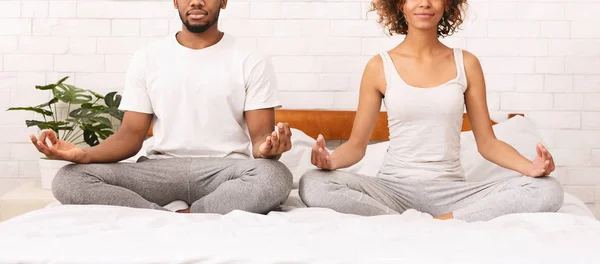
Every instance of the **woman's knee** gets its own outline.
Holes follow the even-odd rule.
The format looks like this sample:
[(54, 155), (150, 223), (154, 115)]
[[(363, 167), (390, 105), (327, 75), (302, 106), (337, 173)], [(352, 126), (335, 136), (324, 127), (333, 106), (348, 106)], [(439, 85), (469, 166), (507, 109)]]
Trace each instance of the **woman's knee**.
[(564, 199), (564, 191), (562, 186), (559, 181), (554, 178), (549, 176), (541, 177), (531, 178), (528, 192), (531, 192), (531, 199), (534, 199), (535, 208), (531, 208), (535, 211), (540, 212), (556, 212), (562, 207)]
[(327, 193), (331, 191), (331, 185), (334, 185), (333, 178), (330, 172), (316, 169), (305, 172), (300, 179), (299, 184), (299, 195), (301, 199), (307, 206), (311, 206), (315, 207), (324, 206), (324, 197)]

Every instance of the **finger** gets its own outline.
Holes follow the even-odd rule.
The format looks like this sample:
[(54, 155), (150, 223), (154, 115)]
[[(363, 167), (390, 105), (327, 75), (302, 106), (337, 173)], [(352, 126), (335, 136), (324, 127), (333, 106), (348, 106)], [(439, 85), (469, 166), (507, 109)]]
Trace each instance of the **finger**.
[(322, 150), (320, 147), (317, 151), (317, 154), (315, 158), (316, 158), (317, 167), (322, 168)]
[(285, 131), (283, 123), (281, 123), (281, 122), (277, 124), (278, 130), (278, 134), (281, 138), (285, 133)]
[(325, 141), (324, 136), (320, 134), (318, 138), (318, 142), (320, 147), (324, 149), (326, 148), (326, 144)]
[(48, 133), (47, 137), (50, 141), (52, 145), (56, 145), (58, 144), (58, 140), (55, 133), (53, 132), (55, 131), (48, 131)]
[(315, 165), (317, 164), (316, 161), (316, 154), (317, 156), (315, 149), (313, 149), (311, 155), (311, 164)]
[(40, 146), (39, 148), (37, 141), (38, 143), (38, 140), (35, 135), (31, 134), (29, 136), (31, 141), (38, 151), (41, 152)]
[(321, 164), (323, 164), (323, 166), (326, 166), (327, 162), (327, 159), (328, 155), (326, 151), (322, 148), (319, 149), (320, 153), (319, 157), (320, 157)]
[(329, 156), (326, 156), (326, 164), (328, 169), (331, 169), (332, 167), (332, 165), (331, 156), (327, 155)]
[(41, 152), (46, 156), (50, 158), (51, 158), (51, 154), (49, 148), (40, 141), (39, 141), (36, 143), (39, 150)]
[(536, 146), (536, 151), (539, 157), (542, 157), (542, 152), (541, 145), (539, 142)]
[(286, 123), (282, 123), (283, 129), (283, 133), (279, 135), (282, 135), (284, 147), (283, 149), (286, 151), (291, 149), (291, 138), (292, 134), (288, 124)]
[(315, 162), (315, 166), (319, 167), (317, 168), (322, 168), (321, 156), (319, 150), (318, 150), (314, 152), (316, 152), (316, 153), (314, 157)]
[(283, 123), (284, 131), (285, 135), (289, 136), (291, 139), (292, 133), (290, 127), (288, 123)]
[(545, 160), (549, 160), (549, 157), (547, 149), (546, 149), (542, 147), (542, 158)]
[(270, 153), (273, 153), (273, 150), (278, 150), (279, 146), (279, 140), (277, 136), (277, 132), (275, 131), (273, 131), (270, 137), (270, 145), (271, 143)]
[(39, 141), (41, 141), (44, 146), (48, 147), (46, 140), (48, 133), (49, 133), (48, 130), (46, 130), (41, 133)]

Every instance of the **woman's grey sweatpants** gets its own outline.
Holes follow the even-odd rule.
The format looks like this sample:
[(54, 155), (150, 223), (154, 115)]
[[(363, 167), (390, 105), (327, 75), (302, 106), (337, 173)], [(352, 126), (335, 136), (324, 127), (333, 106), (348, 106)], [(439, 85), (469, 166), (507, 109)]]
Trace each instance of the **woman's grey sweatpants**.
[(369, 216), (387, 214), (398, 214), (410, 208), (436, 216), (453, 212), (454, 218), (468, 221), (489, 220), (502, 215), (513, 213), (538, 212), (555, 212), (562, 206), (564, 193), (561, 184), (553, 178), (548, 176), (536, 178), (523, 176), (515, 178), (486, 182), (473, 182), (441, 180), (426, 180), (413, 177), (398, 178), (390, 177), (370, 177), (339, 171), (311, 170), (302, 176), (299, 185), (299, 194), (304, 203), (310, 207), (326, 207), (342, 213), (355, 214)]
[(52, 185), (54, 197), (63, 204), (99, 204), (165, 210), (163, 206), (175, 200), (182, 200), (191, 205), (190, 211), (194, 213), (212, 213), (225, 214), (233, 210), (241, 210), (256, 213), (266, 213), (276, 208), (287, 199), (292, 187), (292, 174), (281, 162), (264, 159), (250, 159), (246, 160), (219, 158), (170, 158), (166, 159), (149, 159), (141, 160), (135, 163), (91, 164), (76, 164), (65, 166), (57, 174)]

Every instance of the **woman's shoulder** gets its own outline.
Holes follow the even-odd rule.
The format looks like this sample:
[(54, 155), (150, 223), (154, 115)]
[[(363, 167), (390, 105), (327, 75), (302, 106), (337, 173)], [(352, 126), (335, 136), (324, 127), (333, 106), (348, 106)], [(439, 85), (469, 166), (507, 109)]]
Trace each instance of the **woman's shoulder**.
[(457, 49), (462, 52), (463, 59), (465, 67), (469, 67), (478, 66), (480, 63), (479, 59), (476, 55), (465, 49)]

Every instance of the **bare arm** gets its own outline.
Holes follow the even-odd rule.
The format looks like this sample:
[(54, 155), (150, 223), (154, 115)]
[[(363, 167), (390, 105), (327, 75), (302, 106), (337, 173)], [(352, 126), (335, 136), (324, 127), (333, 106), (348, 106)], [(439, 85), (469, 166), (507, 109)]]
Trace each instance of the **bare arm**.
[(143, 113), (126, 111), (120, 128), (117, 132), (95, 147), (84, 149), (86, 163), (109, 163), (121, 161), (137, 154), (141, 148), (150, 127), (153, 115)]
[(357, 163), (364, 157), (369, 140), (375, 126), (381, 107), (381, 103), (383, 95), (382, 91), (385, 86), (385, 78), (383, 70), (383, 62), (380, 56), (374, 56), (367, 64), (364, 71), (361, 82), (359, 100), (357, 112), (354, 121), (351, 134), (349, 140), (341, 145), (329, 156), (325, 149), (325, 139), (321, 136), (317, 139), (317, 143), (313, 149), (312, 163), (320, 168), (335, 170), (339, 168), (345, 168), (353, 165)]
[(262, 109), (246, 111), (245, 114), (246, 121), (253, 146), (253, 153), (254, 158), (265, 158), (278, 160), (282, 153), (291, 149), (291, 132), (288, 124), (278, 123), (278, 131), (274, 131), (274, 108), (269, 108), (267, 109)]
[(554, 168), (554, 164), (552, 158), (547, 149), (539, 144), (537, 148), (538, 156), (535, 161), (531, 161), (522, 155), (511, 146), (504, 142), (496, 138), (492, 128), (492, 122), (489, 115), (486, 97), (486, 90), (484, 77), (481, 66), (478, 59), (470, 53), (464, 52), (464, 58), (468, 87), (465, 95), (465, 99), (467, 112), (476, 141), (479, 153), (486, 159), (502, 167), (530, 176), (540, 176), (550, 173)]
[[(108, 163), (117, 162), (135, 155), (140, 149), (146, 136), (152, 120), (152, 115), (135, 112), (126, 111), (123, 120), (121, 127), (117, 132), (96, 146), (90, 148), (82, 149), (69, 142), (58, 140), (52, 130), (43, 131), (38, 140), (34, 135), (30, 135), (30, 139), (36, 148), (47, 157), (53, 159), (70, 161), (76, 163)], [(47, 139), (50, 141), (51, 145), (47, 145)]]

